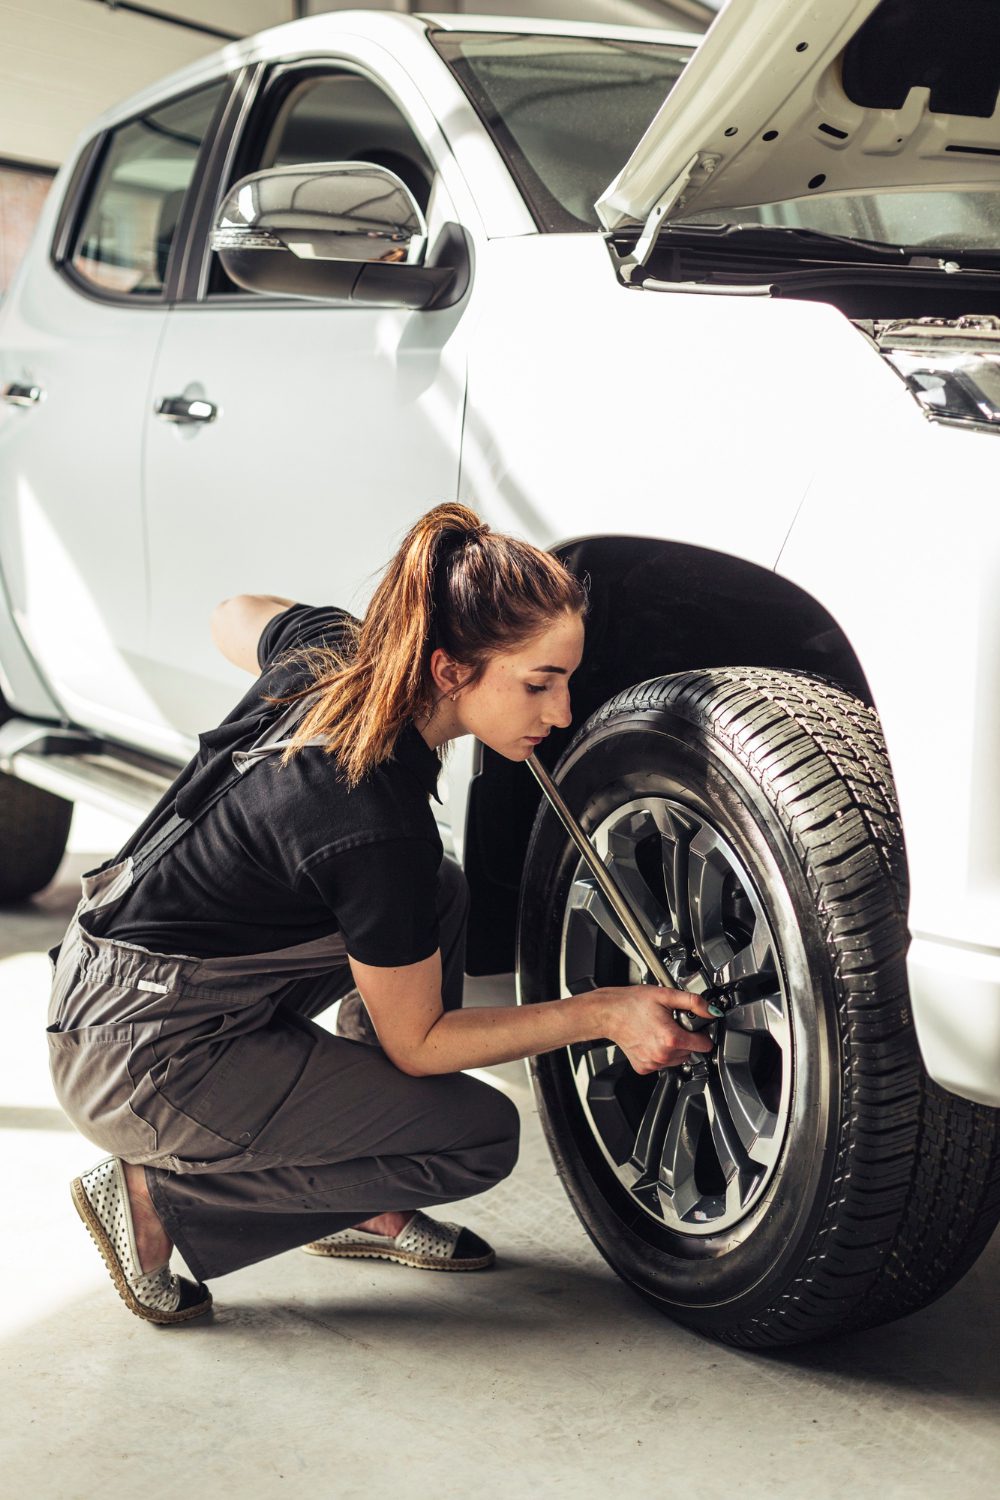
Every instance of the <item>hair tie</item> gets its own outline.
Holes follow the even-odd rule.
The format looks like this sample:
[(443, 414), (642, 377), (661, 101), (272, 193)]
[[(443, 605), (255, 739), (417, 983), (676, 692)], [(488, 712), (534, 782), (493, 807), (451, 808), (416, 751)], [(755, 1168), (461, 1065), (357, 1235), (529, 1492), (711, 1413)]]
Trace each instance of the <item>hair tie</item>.
[(481, 523), (474, 527), (458, 528), (449, 529), (442, 534), (442, 544), (446, 551), (453, 552), (473, 541), (479, 540), (489, 532), (490, 528), (486, 523)]

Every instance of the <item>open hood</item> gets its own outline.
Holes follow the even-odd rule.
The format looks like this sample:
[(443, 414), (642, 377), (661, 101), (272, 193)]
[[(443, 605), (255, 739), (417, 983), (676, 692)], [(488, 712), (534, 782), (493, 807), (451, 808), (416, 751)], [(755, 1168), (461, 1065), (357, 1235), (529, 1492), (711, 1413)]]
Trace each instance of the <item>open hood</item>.
[(718, 210), (723, 220), (727, 210), (811, 195), (904, 188), (997, 186), (1000, 181), (1000, 4), (995, 0), (728, 0), (621, 172), (595, 206), (606, 230), (642, 223), (651, 231), (667, 220)]

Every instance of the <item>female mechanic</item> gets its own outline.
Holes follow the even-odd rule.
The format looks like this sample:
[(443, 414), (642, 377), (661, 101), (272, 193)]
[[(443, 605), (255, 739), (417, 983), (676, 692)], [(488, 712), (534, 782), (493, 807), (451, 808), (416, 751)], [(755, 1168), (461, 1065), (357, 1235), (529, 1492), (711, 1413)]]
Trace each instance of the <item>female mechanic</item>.
[[(257, 679), (221, 725), (199, 737), (199, 751), (119, 854), (83, 877), (82, 896), (53, 962), (48, 1038), (55, 1091), (71, 1122), (110, 1156), (72, 1182), (73, 1199), (130, 1311), (159, 1325), (188, 1321), (212, 1307), (206, 1280), (299, 1246), (325, 1257), (376, 1256), (426, 1269), (475, 1270), (492, 1264), (495, 1252), (472, 1231), (423, 1212), (486, 1190), (512, 1172), (518, 1149), (518, 1112), (502, 1092), (464, 1073), (585, 1040), (612, 1038), (640, 1073), (678, 1064), (712, 1043), (674, 1023), (674, 1008), (709, 1014), (703, 998), (649, 986), (604, 988), (530, 1007), (462, 1008), (468, 889), (459, 864), (444, 855), (432, 810), (442, 745), (470, 733), (508, 760), (525, 760), (553, 727), (571, 724), (569, 681), (582, 656), (587, 599), (583, 585), (551, 554), (485, 526), (467, 506), (450, 503), (433, 508), (412, 527), (385, 571), (361, 623), (342, 610), (250, 594), (227, 600), (212, 615), (212, 637), (224, 655)], [(340, 998), (336, 1036), (312, 1019)], [(169, 1270), (175, 1245), (196, 1283)]]

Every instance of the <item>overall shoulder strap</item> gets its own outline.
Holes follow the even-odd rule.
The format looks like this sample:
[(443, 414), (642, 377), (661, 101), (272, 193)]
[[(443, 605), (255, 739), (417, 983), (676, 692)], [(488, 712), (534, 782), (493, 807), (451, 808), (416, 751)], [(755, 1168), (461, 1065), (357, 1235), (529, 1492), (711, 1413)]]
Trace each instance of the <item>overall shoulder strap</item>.
[[(233, 769), (204, 803), (190, 817), (180, 817), (175, 811), (161, 827), (132, 857), (132, 879), (133, 883), (183, 837), (186, 832), (258, 761), (289, 744), (291, 738), (283, 737), (308, 710), (321, 694), (318, 689), (287, 707), (247, 751), (232, 751)], [(324, 737), (316, 736), (306, 742), (311, 746), (325, 743)]]

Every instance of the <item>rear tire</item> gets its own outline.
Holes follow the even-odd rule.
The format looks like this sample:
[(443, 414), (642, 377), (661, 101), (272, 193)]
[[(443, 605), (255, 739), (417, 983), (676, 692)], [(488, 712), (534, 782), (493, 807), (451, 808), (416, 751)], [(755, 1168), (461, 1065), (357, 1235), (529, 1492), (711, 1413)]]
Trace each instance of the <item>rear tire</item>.
[[(907, 867), (891, 775), (875, 713), (836, 686), (798, 672), (731, 668), (684, 673), (640, 683), (611, 699), (578, 732), (555, 772), (563, 796), (629, 888), (663, 954), (672, 953), (685, 980), (731, 980), (711, 1062), (701, 1075), (669, 1070), (642, 1080), (608, 1041), (542, 1054), (529, 1062), (542, 1122), (560, 1176), (583, 1225), (614, 1270), (666, 1314), (723, 1342), (746, 1347), (779, 1346), (882, 1323), (918, 1309), (946, 1291), (974, 1263), (1000, 1218), (1000, 1113), (950, 1094), (931, 1082), (923, 1068), (910, 1014), (906, 972)], [(543, 798), (529, 844), (520, 897), (517, 960), (519, 1000), (529, 1004), (603, 984), (642, 983), (649, 976), (628, 945), (614, 940), (584, 866)]]
[(8, 774), (0, 773), (0, 847), (4, 852), (0, 864), (0, 904), (15, 904), (44, 889), (54, 877), (64, 855), (73, 813), (73, 803)]

